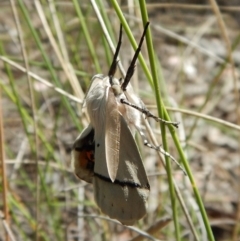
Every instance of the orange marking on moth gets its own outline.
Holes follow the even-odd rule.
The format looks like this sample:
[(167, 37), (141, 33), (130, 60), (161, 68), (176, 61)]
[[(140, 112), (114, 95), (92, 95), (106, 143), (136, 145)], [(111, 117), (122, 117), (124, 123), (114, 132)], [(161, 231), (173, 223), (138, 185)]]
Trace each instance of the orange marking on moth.
[(79, 166), (84, 169), (91, 169), (92, 165), (93, 167), (94, 161), (94, 155), (93, 151), (90, 151), (84, 150), (80, 152), (79, 153), (78, 158)]

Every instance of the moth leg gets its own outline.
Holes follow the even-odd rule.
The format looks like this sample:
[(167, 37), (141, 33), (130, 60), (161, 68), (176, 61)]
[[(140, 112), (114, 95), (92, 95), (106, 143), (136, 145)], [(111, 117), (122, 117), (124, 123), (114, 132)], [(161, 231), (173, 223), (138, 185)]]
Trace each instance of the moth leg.
[(143, 131), (140, 129), (136, 127), (139, 133), (140, 134), (143, 141), (144, 145), (159, 152), (168, 157), (173, 161), (174, 161), (179, 168), (183, 171), (184, 175), (186, 175), (187, 176), (186, 172), (176, 159), (162, 148), (161, 146), (156, 146), (150, 143), (149, 142), (146, 137)]
[(121, 103), (125, 104), (140, 111), (141, 112), (147, 116), (145, 117), (150, 117), (154, 119), (155, 119), (155, 121), (164, 123), (165, 124), (172, 125), (177, 128), (178, 128), (179, 122), (177, 122), (167, 121), (154, 115), (145, 107), (143, 108), (136, 105), (130, 102), (125, 99), (120, 99)]

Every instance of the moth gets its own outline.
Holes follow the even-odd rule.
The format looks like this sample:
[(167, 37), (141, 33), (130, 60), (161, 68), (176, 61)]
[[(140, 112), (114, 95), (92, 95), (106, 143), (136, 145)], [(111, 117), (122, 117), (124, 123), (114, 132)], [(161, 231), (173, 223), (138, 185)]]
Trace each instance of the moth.
[(90, 120), (90, 124), (82, 132), (76, 140), (73, 146), (72, 159), (75, 174), (79, 178), (85, 181), (93, 184), (95, 202), (103, 213), (107, 214), (111, 218), (116, 219), (125, 225), (132, 225), (146, 214), (147, 208), (147, 201), (150, 190), (150, 186), (142, 160), (136, 143), (134, 137), (136, 130), (140, 130), (140, 125), (141, 111), (148, 116), (152, 116), (149, 111), (143, 108), (141, 100), (127, 88), (130, 80), (133, 75), (136, 61), (140, 51), (149, 23), (147, 23), (145, 27), (138, 47), (127, 71), (125, 78), (118, 79), (114, 77), (118, 63), (117, 59), (121, 45), (122, 35), (122, 27), (120, 27), (119, 41), (107, 76), (100, 74), (93, 76), (89, 89), (86, 94), (84, 104), (86, 107)]

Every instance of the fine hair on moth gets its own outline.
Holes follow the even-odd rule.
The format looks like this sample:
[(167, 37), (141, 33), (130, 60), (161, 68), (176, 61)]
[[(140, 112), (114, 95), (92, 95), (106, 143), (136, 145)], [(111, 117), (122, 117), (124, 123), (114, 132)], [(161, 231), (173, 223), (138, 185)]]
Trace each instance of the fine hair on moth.
[(175, 160), (172, 156), (159, 147), (151, 145), (146, 139), (140, 127), (141, 121), (141, 114), (153, 118), (157, 121), (177, 127), (178, 123), (164, 120), (155, 116), (147, 110), (143, 103), (133, 92), (131, 88), (127, 88), (133, 74), (137, 58), (141, 50), (141, 48), (149, 23), (147, 21), (137, 49), (127, 71), (125, 78), (118, 79), (114, 77), (118, 63), (117, 58), (120, 50), (122, 39), (122, 25), (121, 25), (117, 47), (107, 76), (100, 74), (93, 76), (90, 86), (86, 94), (83, 107), (86, 107), (90, 120), (89, 124), (79, 135), (73, 145), (72, 158), (72, 162), (76, 176), (80, 179), (93, 184), (94, 196), (95, 202), (103, 213), (125, 225), (132, 225), (146, 214), (147, 208), (147, 200), (149, 195), (150, 187), (146, 172), (134, 136), (137, 129), (144, 140), (144, 145), (159, 151)]

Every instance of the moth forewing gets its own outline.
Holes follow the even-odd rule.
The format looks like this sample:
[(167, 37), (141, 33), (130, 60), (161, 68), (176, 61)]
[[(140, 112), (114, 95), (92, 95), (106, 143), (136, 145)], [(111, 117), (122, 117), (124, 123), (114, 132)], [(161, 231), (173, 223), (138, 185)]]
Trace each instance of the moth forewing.
[(85, 96), (83, 103), (82, 109), (83, 108), (87, 107), (86, 106), (87, 98), (94, 98), (94, 96), (91, 96), (95, 93), (91, 91), (95, 88), (96, 85), (100, 86), (101, 84), (102, 82), (103, 84), (104, 75), (102, 74), (97, 74), (93, 76), (90, 82), (90, 84), (86, 93)]
[(106, 160), (108, 172), (110, 178), (113, 183), (115, 179), (117, 174), (117, 173), (119, 162), (119, 155), (121, 132), (121, 128), (119, 119), (118, 106), (115, 96), (113, 92), (112, 88), (108, 88), (106, 94), (107, 98), (106, 103), (106, 108), (105, 135), (105, 146)]
[(95, 164), (98, 167), (93, 169), (96, 170), (99, 175), (104, 175), (110, 178), (108, 172), (106, 161), (105, 140), (105, 136), (106, 116), (107, 94), (109, 91), (110, 85), (109, 81), (109, 77), (105, 77), (101, 75), (95, 75), (92, 79), (90, 87), (85, 98), (87, 110), (90, 118), (90, 121), (95, 131), (94, 133), (95, 149)]
[(108, 77), (104, 77), (103, 75), (95, 75), (92, 79), (90, 86), (85, 98), (86, 108), (87, 106), (87, 111), (89, 115), (90, 121), (95, 131), (95, 137), (94, 135), (95, 140), (100, 138), (101, 135), (104, 135), (104, 130), (103, 126), (105, 125), (106, 97), (106, 91), (109, 86), (108, 79)]
[[(120, 160), (124, 160), (120, 162), (119, 161), (119, 166), (117, 174), (116, 179), (126, 181), (126, 182), (134, 184), (134, 186), (141, 187), (148, 187), (147, 189), (149, 190), (149, 185), (148, 180), (144, 166), (136, 143), (133, 135), (129, 128), (125, 119), (122, 115), (120, 115), (121, 131), (122, 139), (121, 137), (120, 148), (121, 150), (125, 150), (120, 152)], [(127, 170), (126, 174), (123, 172)]]
[(96, 164), (94, 169), (95, 175), (93, 180), (95, 200), (102, 212), (106, 214), (110, 217), (119, 220), (122, 224), (131, 225), (146, 214), (147, 203), (150, 187), (142, 161), (142, 160), (133, 136), (125, 120), (121, 114), (119, 113), (121, 129), (121, 136), (119, 158), (119, 163), (116, 178), (114, 184), (107, 175), (99, 175), (98, 170), (103, 168), (104, 163), (98, 160), (98, 148), (96, 151)]

